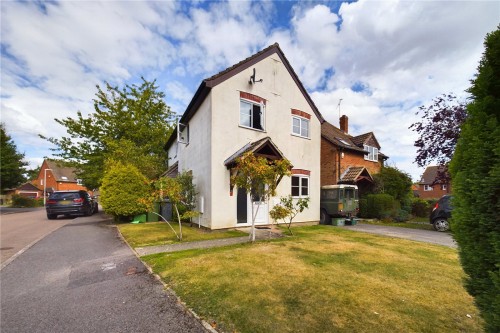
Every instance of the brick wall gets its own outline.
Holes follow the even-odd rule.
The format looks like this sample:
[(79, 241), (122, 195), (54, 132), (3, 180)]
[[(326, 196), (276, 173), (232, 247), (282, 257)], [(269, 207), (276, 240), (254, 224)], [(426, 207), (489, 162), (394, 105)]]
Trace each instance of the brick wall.
[(344, 156), (340, 160), (340, 175), (338, 172), (338, 147), (333, 145), (322, 137), (321, 144), (321, 186), (328, 185), (332, 185), (336, 184), (339, 177), (349, 166), (364, 166), (372, 176), (380, 172), (381, 167), (381, 163), (379, 162), (368, 161), (364, 159), (364, 154), (348, 151), (344, 151)]
[(327, 141), (323, 137), (321, 140), (321, 186), (328, 185), (332, 185), (337, 184), (338, 177), (337, 170), (337, 164), (338, 152), (336, 147), (332, 145)]
[(438, 199), (442, 197), (443, 195), (450, 194), (451, 192), (451, 185), (448, 184), (446, 190), (442, 190), (440, 184), (436, 184), (432, 186), (433, 190), (431, 191), (425, 191), (424, 189), (424, 185), (419, 185), (417, 192), (420, 198), (425, 199)]

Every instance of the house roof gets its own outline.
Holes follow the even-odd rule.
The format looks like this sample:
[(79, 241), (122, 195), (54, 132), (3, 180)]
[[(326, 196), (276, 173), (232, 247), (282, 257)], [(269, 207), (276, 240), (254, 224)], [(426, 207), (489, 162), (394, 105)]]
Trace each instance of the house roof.
[(236, 164), (236, 160), (243, 155), (248, 152), (252, 152), (257, 155), (265, 157), (272, 160), (281, 159), (285, 159), (285, 156), (283, 154), (273, 142), (269, 136), (264, 138), (253, 142), (248, 143), (237, 151), (224, 161), (224, 165), (228, 168), (232, 167)]
[[(307, 101), (313, 111), (322, 124), (325, 120), (309, 95), (281, 49), (278, 43), (274, 43), (266, 48), (232, 66), (212, 76), (203, 80), (197, 90), (181, 118), (178, 122), (187, 123), (197, 111), (199, 107), (209, 93), (212, 88), (264, 59), (273, 54), (277, 54)], [(174, 142), (177, 136), (177, 130), (176, 128), (169, 138), (165, 146), (166, 150)]]
[[(63, 166), (60, 162), (59, 162), (47, 160), (44, 162), (46, 162), (48, 169), (50, 169), (56, 180), (56, 181), (61, 182), (77, 182), (76, 169), (72, 167)], [(41, 173), (45, 171), (41, 170), (40, 170)]]
[[(365, 144), (372, 140), (376, 143), (378, 149), (380, 149), (380, 146), (377, 141), (373, 132), (369, 132), (361, 135), (356, 136), (352, 136), (343, 132), (343, 131), (326, 121), (321, 124), (321, 133), (322, 137), (334, 145), (338, 146), (342, 148), (358, 152), (366, 153), (363, 146)], [(389, 157), (379, 151), (379, 156), (385, 160)]]
[(162, 178), (163, 177), (175, 178), (178, 174), (179, 173), (178, 168), (178, 161), (176, 161), (173, 165), (168, 168), (167, 171), (162, 174)]
[(42, 190), (40, 189), (35, 185), (29, 182), (27, 182), (23, 184), (16, 188), (16, 190), (23, 191), (38, 191)]
[(348, 167), (340, 177), (339, 183), (354, 183), (363, 180), (367, 180), (371, 182), (373, 182), (373, 178), (369, 172), (365, 167), (361, 166), (350, 166), (352, 167)]
[(440, 173), (446, 172), (446, 167), (444, 166), (428, 166), (424, 172), (420, 181), (419, 184), (426, 185), (432, 185), (436, 183), (440, 183), (439, 174)]

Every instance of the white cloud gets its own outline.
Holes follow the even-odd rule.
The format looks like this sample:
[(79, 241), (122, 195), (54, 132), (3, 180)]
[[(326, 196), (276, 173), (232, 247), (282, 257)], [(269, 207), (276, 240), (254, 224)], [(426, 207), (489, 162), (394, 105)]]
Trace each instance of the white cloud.
[[(201, 80), (237, 63), (268, 45), (278, 42), (326, 119), (338, 126), (338, 100), (342, 98), (341, 111), (349, 116), (349, 124), (352, 135), (373, 131), (381, 144), (383, 152), (391, 157), (390, 162), (407, 171), (416, 179), (421, 172), (413, 164), (415, 134), (407, 127), (416, 120), (415, 111), (419, 105), (428, 103), (435, 96), (449, 92), (461, 94), (476, 71), (486, 33), (497, 28), (500, 3), (496, 1), (360, 1), (351, 3), (312, 2), (295, 3), (289, 13), (277, 12), (276, 8), (287, 8), (286, 3), (243, 1), (234, 2), (110, 1), (40, 3), (34, 2), (1, 2), (2, 18), (2, 34), (1, 103), (2, 119), (18, 145), (33, 162), (49, 154), (46, 142), (37, 138), (37, 133), (58, 137), (64, 134), (64, 128), (54, 122), (52, 118), (74, 117), (79, 109), (85, 114), (92, 110), (92, 100), (96, 91), (95, 85), (106, 81), (121, 86), (125, 83), (136, 82), (140, 76), (157, 81), (175, 112), (183, 112)], [(355, 84), (367, 88), (356, 93), (349, 88)], [(340, 7), (338, 14), (328, 6)]]

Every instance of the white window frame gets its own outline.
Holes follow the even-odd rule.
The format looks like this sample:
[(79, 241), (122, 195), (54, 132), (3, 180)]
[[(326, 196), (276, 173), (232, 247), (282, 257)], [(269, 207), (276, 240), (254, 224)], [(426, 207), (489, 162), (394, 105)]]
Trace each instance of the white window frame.
[(441, 190), (445, 191), (446, 189), (447, 191), (447, 184), (441, 184)]
[(433, 187), (430, 185), (426, 185), (428, 184), (424, 185), (424, 191), (433, 191)]
[(77, 185), (83, 185), (82, 180), (83, 179), (77, 179)]
[(364, 155), (364, 159), (367, 160), (371, 161), (378, 162), (378, 148), (372, 146), (366, 145), (364, 145), (364, 149), (367, 153), (368, 154)]
[[(310, 138), (310, 123), (309, 119), (295, 115), (292, 115), (292, 135), (301, 137), (306, 138)], [(294, 126), (294, 121), (295, 119), (299, 121), (298, 134), (295, 130), (297, 126)], [(306, 134), (307, 135), (303, 135), (303, 132), (305, 128)]]
[[(241, 98), (240, 99), (240, 109), (239, 126), (246, 128), (255, 130), (260, 131), (265, 131), (266, 126), (265, 125), (265, 104), (263, 103), (258, 103), (247, 99)], [(251, 105), (250, 123), (250, 127), (242, 123), (242, 103), (245, 103)], [(256, 128), (254, 125), (254, 115), (253, 110), (254, 106), (258, 106), (260, 109), (260, 127), (263, 127), (261, 128)]]
[[(297, 174), (291, 176), (291, 193), (293, 198), (306, 198), (310, 196), (310, 176), (308, 175)], [(299, 179), (299, 183), (298, 187), (299, 191), (299, 196), (293, 195), (293, 187), (294, 189), (293, 182), (293, 178), (297, 178)], [(307, 185), (305, 186), (304, 187), (303, 180), (307, 180)], [(307, 190), (307, 194), (303, 194), (303, 190), (305, 189)]]

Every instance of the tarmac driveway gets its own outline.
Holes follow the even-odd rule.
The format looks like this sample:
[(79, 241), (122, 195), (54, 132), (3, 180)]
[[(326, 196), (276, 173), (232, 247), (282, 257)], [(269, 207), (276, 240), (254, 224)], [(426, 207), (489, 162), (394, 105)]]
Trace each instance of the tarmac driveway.
[(457, 248), (457, 244), (453, 239), (450, 233), (427, 230), (414, 229), (399, 227), (384, 226), (365, 224), (358, 224), (351, 226), (343, 226), (341, 227), (351, 230), (376, 234), (392, 237), (408, 239), (409, 240), (425, 242), (449, 247), (453, 248)]
[(0, 271), (1, 287), (1, 314), (0, 329), (1, 333), (16, 332), (195, 332), (206, 332), (202, 324), (191, 315), (178, 301), (175, 295), (168, 291), (164, 291), (163, 285), (151, 275), (142, 263), (119, 237), (116, 228), (98, 215), (72, 220), (38, 242), (14, 260)]

